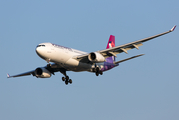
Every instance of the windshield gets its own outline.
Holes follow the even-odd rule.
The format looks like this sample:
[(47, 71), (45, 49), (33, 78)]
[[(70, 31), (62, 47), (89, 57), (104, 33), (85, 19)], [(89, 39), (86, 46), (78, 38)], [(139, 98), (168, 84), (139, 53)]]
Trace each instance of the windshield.
[(45, 47), (45, 45), (39, 45), (36, 47)]

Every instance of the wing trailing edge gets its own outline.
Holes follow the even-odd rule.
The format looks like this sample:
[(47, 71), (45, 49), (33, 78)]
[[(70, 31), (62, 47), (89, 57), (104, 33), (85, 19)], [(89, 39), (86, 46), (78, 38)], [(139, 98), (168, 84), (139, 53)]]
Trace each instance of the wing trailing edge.
[(126, 59), (124, 59), (113, 63), (116, 64), (127, 61), (127, 60), (131, 60), (131, 59), (139, 57), (144, 55), (146, 54), (139, 54), (141, 55), (137, 55)]

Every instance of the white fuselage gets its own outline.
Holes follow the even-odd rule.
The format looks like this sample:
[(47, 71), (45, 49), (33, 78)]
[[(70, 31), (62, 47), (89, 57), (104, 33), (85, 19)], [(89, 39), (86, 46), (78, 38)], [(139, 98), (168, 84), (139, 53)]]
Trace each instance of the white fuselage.
[(72, 57), (79, 55), (87, 54), (88, 53), (77, 50), (62, 46), (50, 43), (41, 43), (43, 44), (39, 44), (36, 49), (37, 54), (43, 59), (47, 61), (48, 62), (53, 62), (61, 66), (67, 70), (79, 72), (80, 71), (91, 71), (91, 69), (94, 65), (89, 64), (80, 62)]

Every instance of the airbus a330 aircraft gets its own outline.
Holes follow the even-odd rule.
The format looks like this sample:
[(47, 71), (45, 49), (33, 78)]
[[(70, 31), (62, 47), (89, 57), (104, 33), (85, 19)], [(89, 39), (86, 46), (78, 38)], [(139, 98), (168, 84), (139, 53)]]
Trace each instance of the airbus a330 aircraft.
[(119, 63), (138, 57), (144, 55), (142, 54), (125, 59), (124, 60), (116, 61), (115, 60), (116, 55), (123, 52), (128, 53), (127, 51), (134, 48), (139, 49), (139, 45), (140, 46), (144, 45), (142, 43), (171, 32), (174, 31), (174, 30), (176, 26), (175, 25), (172, 29), (166, 32), (153, 36), (143, 39), (126, 44), (118, 46), (115, 47), (115, 36), (111, 35), (110, 36), (107, 45), (106, 49), (94, 52), (88, 53), (84, 52), (74, 49), (51, 43), (43, 43), (39, 44), (36, 48), (36, 52), (38, 55), (40, 57), (49, 63), (44, 67), (40, 67), (28, 72), (16, 75), (10, 76), (8, 73), (7, 76), (8, 78), (15, 77), (30, 75), (36, 76), (38, 78), (50, 78), (53, 73), (54, 76), (54, 73), (59, 71), (60, 72), (65, 76), (61, 78), (64, 82), (65, 80), (65, 84), (72, 83), (72, 80), (67, 76), (66, 71), (73, 71), (78, 72), (85, 71), (92, 72), (96, 74), (96, 76), (104, 74), (103, 73), (103, 72), (111, 69), (119, 65)]

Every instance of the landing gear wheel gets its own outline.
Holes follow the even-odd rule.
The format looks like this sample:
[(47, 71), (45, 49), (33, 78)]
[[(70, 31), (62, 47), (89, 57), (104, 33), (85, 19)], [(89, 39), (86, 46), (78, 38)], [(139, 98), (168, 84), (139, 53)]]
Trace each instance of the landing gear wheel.
[(70, 77), (68, 76), (64, 77), (62, 77), (62, 81), (64, 81), (67, 86), (69, 82), (71, 84), (72, 84), (72, 80), (68, 78)]
[(65, 84), (68, 85), (68, 81), (66, 79)]
[(96, 70), (96, 72), (99, 72), (99, 67), (97, 67)]
[(66, 76), (66, 80), (69, 80), (69, 76)]
[(72, 80), (70, 78), (69, 83), (72, 84)]
[(103, 75), (103, 72), (101, 71), (98, 73), (101, 75)]
[(95, 74), (96, 72), (96, 76), (99, 76), (99, 67), (96, 67)]
[(99, 76), (99, 74), (100, 73), (96, 72), (96, 76)]
[(62, 77), (62, 81), (65, 81), (65, 77)]

